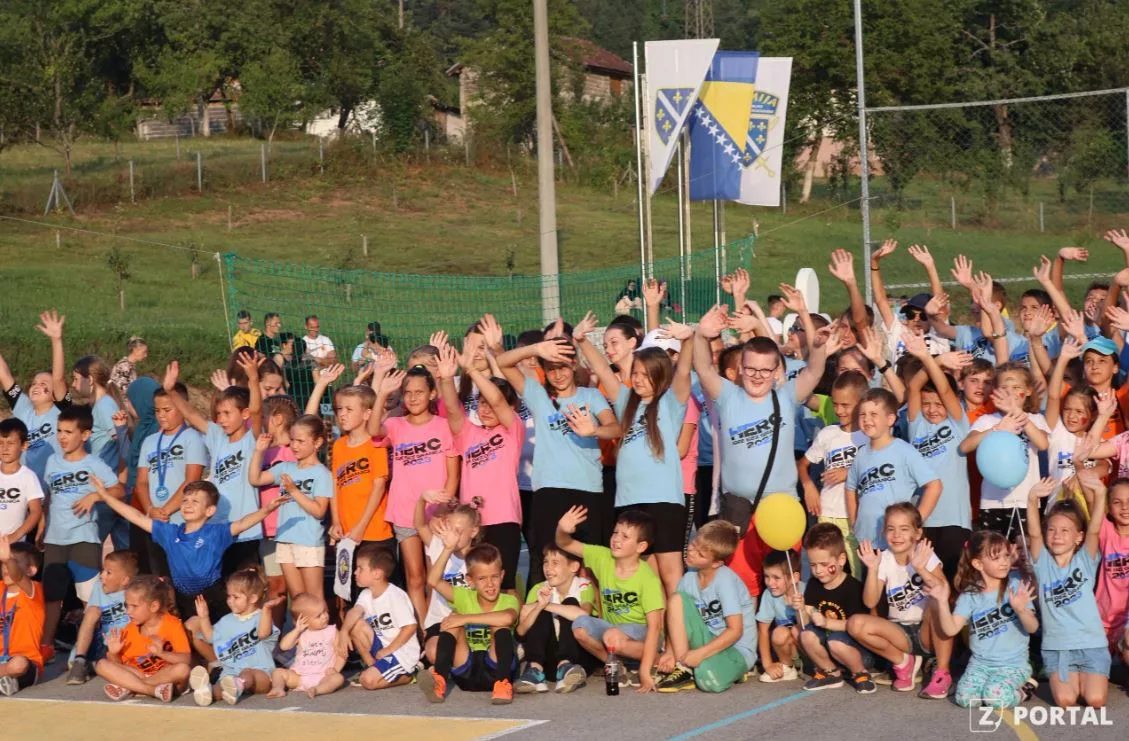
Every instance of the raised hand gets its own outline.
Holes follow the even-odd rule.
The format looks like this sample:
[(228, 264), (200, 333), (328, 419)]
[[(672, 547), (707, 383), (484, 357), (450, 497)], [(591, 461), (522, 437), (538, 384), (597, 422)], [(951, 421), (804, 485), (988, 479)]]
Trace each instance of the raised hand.
[(209, 619), (209, 610), (207, 602), (203, 595), (197, 595), (195, 598), (196, 615), (205, 620)]
[(345, 370), (344, 364), (338, 363), (315, 371), (315, 384), (319, 381), (324, 382), (327, 386), (335, 383)]
[(728, 274), (721, 277), (719, 283), (722, 291), (729, 295), (733, 295), (733, 281), (734, 277), (732, 274)]
[(778, 287), (784, 299), (785, 306), (789, 311), (800, 314), (807, 310), (806, 302), (802, 293), (792, 285), (785, 283), (781, 283)]
[(399, 391), (407, 375), (406, 371), (398, 370), (393, 370), (386, 375), (381, 381), (379, 385), (378, 394), (388, 396)]
[(754, 333), (756, 328), (760, 327), (760, 321), (754, 313), (738, 313), (728, 317), (726, 327), (743, 334), (749, 334)]
[(885, 353), (877, 331), (873, 326), (864, 329), (860, 334), (858, 338), (858, 347), (865, 357), (877, 366), (883, 365), (885, 358)]
[(536, 345), (538, 356), (547, 362), (558, 363), (571, 363), (575, 355), (575, 349), (565, 338), (558, 338), (556, 339), (548, 339)]
[(735, 296), (746, 294), (751, 284), (751, 280), (748, 271), (742, 267), (738, 267), (733, 274), (732, 289)]
[(1049, 258), (1041, 255), (1039, 265), (1033, 268), (1033, 275), (1040, 284), (1045, 285), (1051, 282), (1051, 270), (1052, 264)]
[(290, 494), (296, 489), (295, 482), (289, 474), (283, 474), (280, 478), (280, 493), (285, 494)]
[(908, 247), (908, 253), (913, 259), (926, 268), (934, 266), (934, 260), (927, 246), (915, 244)]
[(271, 447), (273, 440), (272, 434), (266, 433), (262, 433), (256, 438), (255, 447), (255, 451), (259, 453), (264, 453)]
[(911, 552), (910, 563), (918, 573), (923, 573), (928, 571), (928, 565), (931, 559), (934, 555), (934, 550), (931, 543), (926, 537), (915, 544)]
[(656, 280), (652, 278), (644, 281), (642, 288), (642, 293), (645, 303), (650, 306), (660, 305), (665, 297), (666, 289)]
[(245, 373), (250, 383), (254, 383), (258, 381), (258, 362), (254, 353), (239, 353), (236, 357), (236, 363)]
[(210, 381), (212, 385), (216, 390), (221, 392), (234, 385), (227, 373), (225, 369), (215, 369), (210, 376)]
[(570, 534), (574, 534), (578, 526), (587, 520), (587, 508), (580, 506), (573, 506), (561, 517), (558, 523), (558, 528), (563, 532)]
[(722, 305), (716, 305), (703, 315), (698, 323), (698, 330), (704, 337), (712, 339), (720, 336), (721, 332), (727, 325), (727, 307)]
[(1129, 312), (1118, 306), (1111, 306), (1106, 311), (1106, 316), (1113, 327), (1121, 331), (1129, 331)]
[(588, 311), (578, 324), (574, 325), (573, 335), (573, 339), (578, 342), (587, 341), (588, 335), (594, 331), (598, 325), (598, 318), (593, 312)]
[(692, 338), (694, 333), (694, 328), (690, 325), (677, 322), (668, 319), (661, 329), (661, 337), (684, 341)]
[[(1017, 434), (1026, 426), (1028, 419), (1026, 414), (1021, 411), (1009, 411), (998, 424), (995, 429), (1001, 431)], [(992, 400), (996, 400), (995, 394)]]
[(887, 239), (882, 242), (879, 248), (872, 253), (871, 258), (871, 262), (877, 262), (892, 254), (896, 251), (898, 244), (897, 240), (891, 239)]
[(1129, 235), (1124, 228), (1119, 230), (1109, 230), (1102, 236), (1105, 240), (1113, 244), (1123, 251), (1129, 253)]
[(373, 367), (373, 374), (378, 373), (383, 376), (398, 366), (398, 358), (395, 352), (389, 348), (385, 348), (379, 352)]
[(309, 627), (309, 622), (303, 614), (299, 614), (295, 620), (294, 629), (300, 634), (306, 631)]
[(835, 249), (831, 255), (831, 261), (828, 267), (830, 274), (845, 284), (850, 284), (856, 282), (853, 266), (853, 254), (843, 249)]
[(1077, 246), (1062, 247), (1058, 252), (1058, 256), (1065, 261), (1087, 262), (1088, 258), (1088, 250)]
[(1050, 477), (1045, 477), (1034, 484), (1029, 491), (1029, 501), (1037, 501), (1051, 495), (1058, 486), (1058, 482), (1054, 479)]
[(949, 294), (942, 292), (932, 297), (926, 305), (925, 312), (927, 316), (944, 316), (949, 314), (950, 300)]
[(1031, 337), (1041, 337), (1049, 331), (1054, 322), (1053, 313), (1050, 306), (1040, 305), (1023, 324), (1024, 331)]
[(490, 314), (486, 314), (479, 320), (479, 329), (486, 341), (487, 347), (494, 349), (502, 347), (503, 343), (503, 331), (501, 326), (494, 316)]
[(1065, 338), (1060, 349), (1060, 357), (1065, 356), (1068, 361), (1078, 357), (1082, 354), (1082, 345), (1072, 336)]
[(916, 357), (923, 358), (930, 355), (924, 337), (907, 330), (902, 332), (901, 339), (905, 346), (907, 352)]
[(1076, 310), (1070, 309), (1068, 313), (1064, 314), (1061, 318), (1062, 324), (1067, 333), (1074, 338), (1081, 344), (1085, 344), (1085, 323), (1083, 315)]
[(1036, 599), (1037, 591), (1034, 585), (1031, 581), (1025, 580), (1009, 590), (1009, 602), (1014, 610), (1018, 612), (1025, 608)]
[(579, 406), (576, 404), (570, 404), (563, 410), (567, 421), (570, 427), (574, 433), (581, 437), (594, 437), (598, 427), (587, 406)]
[(58, 314), (56, 310), (53, 309), (42, 312), (39, 316), (40, 322), (35, 328), (52, 340), (61, 340), (63, 336), (63, 331), (65, 320), (65, 315)]
[(112, 655), (117, 655), (121, 653), (124, 645), (122, 638), (122, 631), (118, 628), (111, 628), (104, 636), (107, 652)]
[(444, 345), (439, 352), (439, 360), (437, 368), (437, 372), (439, 379), (447, 379), (452, 380), (457, 376), (460, 364), (460, 360), (459, 355), (452, 345)]
[(934, 581), (932, 584), (927, 584), (924, 589), (926, 595), (940, 604), (947, 604), (950, 593), (950, 587), (947, 579), (943, 578)]
[(966, 289), (971, 290), (973, 284), (972, 261), (962, 254), (957, 256), (954, 260), (954, 266), (951, 271), (953, 277), (960, 285)]
[(880, 559), (880, 551), (873, 548), (870, 540), (863, 540), (859, 545), (857, 550), (860, 561), (870, 569), (877, 569)]
[(430, 334), (429, 344), (439, 349), (448, 344), (449, 344), (449, 337), (447, 331), (439, 330)]
[(970, 353), (963, 351), (950, 351), (937, 356), (936, 360), (941, 367), (954, 373), (964, 369), (971, 365), (974, 359)]
[(843, 345), (843, 336), (841, 330), (828, 325), (818, 330), (814, 339), (814, 346), (823, 348), (827, 356), (832, 355), (842, 349)]
[(1117, 412), (1118, 406), (1118, 400), (1113, 392), (1103, 392), (1098, 394), (1097, 399), (1097, 410), (1099, 416), (1111, 417)]

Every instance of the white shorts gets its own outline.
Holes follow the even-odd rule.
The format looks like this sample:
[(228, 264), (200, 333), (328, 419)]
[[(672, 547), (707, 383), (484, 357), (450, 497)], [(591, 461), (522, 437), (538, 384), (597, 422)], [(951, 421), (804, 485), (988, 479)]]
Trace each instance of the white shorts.
[(308, 546), (281, 542), (276, 544), (275, 556), (278, 564), (291, 564), (299, 568), (318, 567), (325, 567), (325, 546)]

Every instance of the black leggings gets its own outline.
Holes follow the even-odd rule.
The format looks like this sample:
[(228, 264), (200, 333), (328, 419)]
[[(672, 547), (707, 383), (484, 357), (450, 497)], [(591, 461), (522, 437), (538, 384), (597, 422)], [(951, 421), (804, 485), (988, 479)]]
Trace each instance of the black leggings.
[(694, 527), (701, 528), (709, 519), (709, 511), (712, 500), (713, 484), (713, 465), (708, 466), (699, 466), (696, 471), (694, 500), (693, 511), (694, 515), (693, 520)]
[(563, 488), (541, 488), (532, 495), (531, 540), (529, 544), (530, 569), (527, 584), (532, 585), (544, 580), (543, 569), (543, 549), (548, 544), (554, 543), (557, 526), (560, 519), (572, 506), (586, 506), (589, 511), (587, 520), (579, 526), (573, 538), (584, 543), (605, 545), (607, 541), (598, 540), (601, 529), (599, 507), (603, 494)]
[[(548, 678), (555, 679), (555, 669), (560, 663), (565, 661), (582, 666), (586, 671), (591, 672), (601, 663), (581, 647), (572, 634), (572, 622), (543, 610), (521, 640), (525, 650), (525, 658), (528, 662), (540, 664)], [(576, 598), (568, 598), (561, 603), (565, 605), (580, 606)], [(559, 632), (555, 629), (554, 620), (559, 626)]]

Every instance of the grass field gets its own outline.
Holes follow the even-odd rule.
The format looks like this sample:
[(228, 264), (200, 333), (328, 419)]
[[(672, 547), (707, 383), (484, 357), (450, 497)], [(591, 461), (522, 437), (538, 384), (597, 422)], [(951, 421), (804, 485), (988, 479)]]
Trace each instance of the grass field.
[[(0, 259), (7, 288), (0, 312), (6, 330), (0, 348), (20, 377), (47, 362), (47, 344), (33, 329), (37, 312), (52, 305), (68, 315), (69, 356), (92, 351), (116, 360), (132, 333), (149, 338), (153, 368), (171, 356), (181, 357), (194, 381), (224, 361), (226, 332), (217, 253), (354, 271), (466, 276), (530, 275), (538, 272), (536, 177), (530, 162), (514, 169), (465, 168), (453, 154), (434, 149), (430, 162), (419, 156), (409, 164), (367, 155), (358, 147), (328, 154), (331, 172), (318, 176), (316, 143), (276, 142), (275, 161), (291, 157), (287, 178), (252, 185), (258, 166), (258, 141), (182, 141), (182, 154), (204, 145), (211, 165), (203, 194), (193, 193), (194, 169), (184, 161), (177, 165), (173, 142), (123, 145), (117, 160), (111, 145), (80, 146), (69, 188), (79, 215), (42, 217), (27, 204), (43, 203), (57, 160), (44, 148), (22, 147), (0, 154)], [(946, 272), (953, 256), (964, 252), (997, 277), (1028, 275), (1037, 258), (1067, 244), (1087, 245), (1094, 252), (1085, 272), (1112, 272), (1121, 266), (1118, 252), (1100, 240), (1100, 231), (1129, 222), (1120, 205), (1118, 186), (1111, 186), (1095, 201), (1108, 207), (1091, 213), (1082, 193), (1058, 204), (1052, 182), (1040, 185), (1026, 199), (1012, 198), (994, 216), (968, 192), (959, 192), (958, 229), (949, 228), (949, 192), (942, 183), (916, 183), (906, 212), (881, 207), (873, 213), (874, 237), (929, 244)], [(839, 285), (826, 274), (827, 253), (838, 246), (860, 253), (861, 229), (857, 204), (842, 206), (821, 190), (813, 203), (782, 210), (728, 206), (724, 216), (729, 239), (747, 235), (759, 221), (752, 294), (761, 298), (805, 265), (817, 268), (823, 281), (824, 309), (833, 310), (845, 300)], [(558, 182), (558, 222), (563, 273), (638, 264), (638, 235), (632, 188), (602, 191)], [(97, 206), (83, 201), (83, 188), (103, 199), (105, 187), (121, 187), (122, 163), (131, 157), (187, 172), (191, 182), (154, 187), (131, 206), (127, 189), (116, 206)], [(468, 300), (471, 308), (459, 323), (494, 307), (471, 296), (457, 299), (446, 281), (418, 279), (393, 298), (422, 323)], [(259, 295), (291, 319), (313, 310), (338, 312), (353, 328), (375, 318), (360, 298), (347, 304), (342, 294), (326, 298), (312, 281), (309, 293), (271, 294), (269, 282)], [(678, 255), (675, 197), (665, 190), (654, 200), (654, 249), (656, 260)], [(710, 246), (713, 238), (709, 204), (695, 203), (691, 220), (695, 248)], [(890, 260), (886, 278), (893, 283), (924, 280), (921, 270), (902, 251)], [(128, 259), (130, 277), (124, 282), (126, 311), (119, 310), (117, 278), (107, 265), (107, 255), (115, 247)], [(1047, 234), (1037, 232), (1038, 201), (1047, 200)], [(607, 315), (616, 296), (601, 297), (597, 312)], [(337, 337), (338, 345), (350, 348), (360, 336)], [(59, 230), (11, 219), (58, 223)], [(700, 277), (713, 268), (698, 261), (693, 269)], [(246, 286), (235, 286), (234, 301), (239, 304)], [(862, 281), (865, 267), (858, 257), (855, 271)], [(198, 278), (192, 279), (192, 255), (196, 253)], [(1069, 284), (1076, 296), (1085, 285), (1077, 281)], [(176, 196), (150, 197), (164, 188)], [(362, 235), (367, 236), (368, 256), (362, 255)], [(376, 287), (392, 281), (368, 278)], [(1027, 286), (1010, 286), (1015, 297)]]

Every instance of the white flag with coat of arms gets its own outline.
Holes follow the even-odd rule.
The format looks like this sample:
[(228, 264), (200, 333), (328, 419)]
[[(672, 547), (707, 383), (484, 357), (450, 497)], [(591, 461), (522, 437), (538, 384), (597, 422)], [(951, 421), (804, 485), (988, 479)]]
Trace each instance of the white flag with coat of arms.
[(775, 207), (780, 205), (783, 148), (792, 58), (760, 57), (757, 69), (754, 96), (751, 109), (740, 195), (737, 201), (744, 204)]
[(647, 94), (645, 114), (650, 117), (649, 130), (649, 194), (653, 195), (661, 183), (672, 158), (681, 132), (691, 112), (719, 43), (718, 39), (650, 41), (645, 43)]

